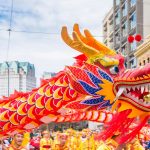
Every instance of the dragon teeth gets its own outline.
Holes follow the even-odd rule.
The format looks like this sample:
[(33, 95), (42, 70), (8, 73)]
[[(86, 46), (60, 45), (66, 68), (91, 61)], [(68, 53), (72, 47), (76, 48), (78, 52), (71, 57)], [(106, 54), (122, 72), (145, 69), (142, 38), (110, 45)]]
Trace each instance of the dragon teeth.
[(135, 91), (136, 86), (134, 86), (131, 88)]
[(131, 92), (130, 93), (131, 89), (135, 92), (139, 92), (138, 93), (140, 92), (142, 94), (145, 92), (150, 92), (150, 83), (146, 83), (148, 84), (135, 85), (131, 86), (133, 85), (127, 86), (120, 86), (118, 91), (116, 95), (115, 102), (120, 97), (123, 92), (124, 94), (124, 95), (132, 99), (136, 102), (142, 105), (148, 107), (146, 106), (150, 106), (150, 102), (144, 101), (144, 99), (139, 99), (138, 95), (134, 94)]
[(144, 86), (141, 86), (141, 93), (145, 92), (144, 91)]
[(118, 92), (117, 92), (116, 96), (114, 100), (115, 101), (118, 99), (125, 89), (125, 87), (120, 87)]
[(131, 87), (127, 87), (128, 91), (132, 90), (131, 89)]
[(140, 90), (140, 86), (137, 86), (137, 89)]
[(148, 92), (149, 90), (148, 85), (145, 85), (145, 92)]
[(120, 87), (118, 93), (117, 91), (116, 97), (120, 97), (121, 93), (122, 94), (125, 89), (125, 87)]

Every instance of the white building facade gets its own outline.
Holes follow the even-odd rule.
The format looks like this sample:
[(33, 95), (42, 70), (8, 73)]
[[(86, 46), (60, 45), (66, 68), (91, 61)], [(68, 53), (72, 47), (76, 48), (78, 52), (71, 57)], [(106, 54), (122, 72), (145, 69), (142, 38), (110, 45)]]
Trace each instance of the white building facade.
[(42, 79), (49, 79), (55, 76), (57, 74), (53, 72), (43, 72)]
[(32, 89), (36, 87), (35, 66), (34, 68), (34, 65), (29, 63), (30, 62), (24, 62), (13, 61), (9, 62), (6, 62), (0, 63), (0, 96), (9, 96), (9, 95), (14, 93), (14, 90), (25, 92), (31, 91)]

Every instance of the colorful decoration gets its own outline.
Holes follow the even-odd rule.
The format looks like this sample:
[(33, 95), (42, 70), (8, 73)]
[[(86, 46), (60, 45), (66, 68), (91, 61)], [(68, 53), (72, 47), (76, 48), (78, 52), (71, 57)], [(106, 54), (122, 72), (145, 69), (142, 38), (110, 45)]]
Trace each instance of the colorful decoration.
[(135, 40), (138, 42), (140, 42), (142, 38), (142, 36), (138, 34), (135, 36)]
[(134, 41), (134, 40), (138, 42), (140, 42), (142, 40), (142, 36), (139, 34), (138, 34), (134, 36), (132, 35), (128, 36), (128, 41), (129, 43), (133, 43)]
[[(82, 35), (77, 24), (75, 24), (73, 30), (72, 37), (70, 37), (67, 31), (67, 27), (63, 27), (61, 32), (62, 38), (66, 44), (77, 51), (81, 52), (81, 56), (75, 57), (76, 61), (73, 66), (68, 66), (62, 71), (58, 73), (55, 77), (48, 80), (43, 80), (40, 87), (27, 93), (16, 92), (8, 98), (4, 97), (0, 102), (0, 133), (2, 137), (7, 134), (11, 134), (18, 131), (18, 129), (23, 130), (30, 130), (44, 123), (55, 122), (71, 122), (85, 120), (89, 120), (106, 123), (108, 129), (103, 134), (99, 139), (105, 140), (117, 133), (118, 137), (118, 141), (121, 143), (130, 140), (138, 133), (148, 120), (150, 113), (150, 98), (149, 94), (150, 86), (150, 64), (148, 64), (143, 67), (132, 69), (126, 69), (124, 63), (124, 57), (120, 54), (118, 54), (93, 38), (91, 34), (88, 30), (84, 30), (84, 35)], [(126, 132), (136, 117), (140, 118), (139, 123), (130, 133)], [(109, 108), (110, 113), (105, 112), (106, 108)]]
[(133, 43), (134, 39), (135, 38), (131, 35), (129, 36), (128, 37), (128, 41), (129, 43)]

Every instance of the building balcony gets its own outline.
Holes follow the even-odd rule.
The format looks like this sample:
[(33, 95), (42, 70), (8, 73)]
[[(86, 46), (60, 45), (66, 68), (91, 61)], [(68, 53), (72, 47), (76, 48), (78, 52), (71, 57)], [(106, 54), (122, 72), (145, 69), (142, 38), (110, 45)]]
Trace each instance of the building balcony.
[(103, 28), (104, 32), (107, 32), (107, 26), (104, 26)]
[(113, 33), (114, 29), (112, 24), (109, 29), (109, 36)]
[(112, 22), (113, 20), (113, 12), (112, 15), (109, 17), (109, 21)]
[(114, 46), (112, 42), (111, 44), (110, 42), (109, 47), (111, 49), (115, 48), (112, 46)]
[(129, 54), (128, 52), (129, 56), (130, 56), (134, 55), (135, 51), (131, 51), (131, 49), (129, 49)]
[(115, 9), (115, 14), (119, 9), (119, 5), (118, 5), (116, 7), (115, 5), (114, 11)]
[(103, 39), (107, 39), (107, 34), (104, 33), (103, 35)]
[(120, 48), (120, 43), (118, 42), (117, 41), (114, 45), (114, 49), (116, 50)]
[(109, 19), (109, 25), (113, 25), (113, 15), (111, 19)]
[(122, 16), (121, 21), (123, 23), (127, 20), (127, 16)]
[(123, 6), (126, 0), (121, 0), (121, 6)]
[(104, 40), (105, 43), (107, 41), (107, 37), (105, 37)]
[(107, 23), (106, 21), (103, 25), (103, 30), (106, 31), (107, 31)]
[(121, 39), (122, 44), (126, 43), (127, 41), (127, 36), (123, 36)]
[(135, 5), (131, 7), (130, 6), (129, 13), (130, 15), (134, 13), (132, 12), (135, 12), (136, 8), (136, 5)]
[(119, 27), (120, 27), (118, 23), (116, 26), (115, 24), (115, 31), (118, 31)]
[(112, 29), (109, 34), (109, 37), (112, 38), (113, 37), (113, 33), (114, 33)]
[(109, 37), (109, 42), (112, 43), (113, 43), (113, 36), (111, 37)]
[(137, 4), (137, 0), (130, 0), (130, 7), (132, 7), (136, 5)]
[(129, 34), (130, 35), (134, 35), (136, 32), (136, 25), (134, 28), (130, 29)]
[(127, 39), (124, 43), (123, 42), (121, 46), (123, 47), (128, 44), (127, 43), (127, 41), (128, 43)]

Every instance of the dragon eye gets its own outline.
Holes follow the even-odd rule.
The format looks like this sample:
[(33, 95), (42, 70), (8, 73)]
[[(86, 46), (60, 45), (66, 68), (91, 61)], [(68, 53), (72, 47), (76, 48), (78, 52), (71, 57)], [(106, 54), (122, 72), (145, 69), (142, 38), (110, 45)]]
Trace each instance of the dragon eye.
[(118, 66), (115, 66), (110, 68), (110, 72), (113, 74), (117, 74), (119, 71), (119, 70)]

